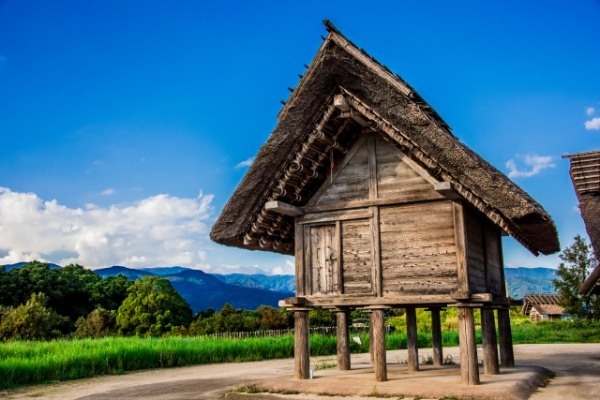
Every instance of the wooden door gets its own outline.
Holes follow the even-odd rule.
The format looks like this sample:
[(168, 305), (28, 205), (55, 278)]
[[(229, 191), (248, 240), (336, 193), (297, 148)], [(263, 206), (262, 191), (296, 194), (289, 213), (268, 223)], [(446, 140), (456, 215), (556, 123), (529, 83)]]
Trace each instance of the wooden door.
[(310, 254), (309, 260), (312, 282), (312, 294), (329, 294), (339, 292), (339, 257), (336, 236), (336, 224), (327, 225), (310, 226), (308, 230)]

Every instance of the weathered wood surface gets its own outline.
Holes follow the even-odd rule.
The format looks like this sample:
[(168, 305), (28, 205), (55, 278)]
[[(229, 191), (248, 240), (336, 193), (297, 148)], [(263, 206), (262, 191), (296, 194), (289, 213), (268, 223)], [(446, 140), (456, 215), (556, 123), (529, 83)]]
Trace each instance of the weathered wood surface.
[[(407, 305), (420, 306), (426, 307), (436, 305), (445, 306), (456, 306), (466, 304), (475, 307), (480, 307), (492, 301), (492, 294), (474, 294), (470, 296), (469, 301), (465, 303), (465, 299), (458, 299), (454, 298), (450, 295), (389, 294), (378, 298), (375, 294), (365, 295), (328, 295), (324, 295), (304, 296), (304, 301), (302, 305), (309, 307), (354, 307), (384, 305), (403, 307)], [(287, 303), (282, 306), (293, 306), (293, 303)]]
[(348, 310), (336, 310), (336, 325), (337, 347), (337, 354), (338, 370), (351, 370), (351, 365), (350, 348), (348, 322)]
[(385, 342), (384, 311), (383, 309), (374, 309), (371, 313), (372, 339), (373, 354), (374, 362), (375, 378), (377, 382), (387, 381), (387, 374), (386, 355)]
[(448, 201), (444, 201), (406, 206), (380, 207), (381, 262), (383, 293), (386, 296), (393, 293), (416, 294), (448, 294), (456, 290), (456, 265), (455, 242), (452, 213), (452, 204)]
[(337, 270), (336, 266), (339, 257), (336, 253), (336, 232), (335, 225), (326, 225), (322, 226), (311, 226), (309, 230), (310, 240), (310, 266), (312, 274), (312, 294), (328, 294), (336, 292), (334, 285), (335, 280), (334, 275)]
[(497, 344), (494, 311), (492, 308), (484, 307), (481, 311), (482, 339), (482, 343), (484, 359), (484, 373), (492, 375), (499, 374), (500, 370), (499, 371), (498, 349)]
[(457, 269), (457, 285), (458, 287), (454, 297), (468, 299), (471, 292), (469, 284), (467, 246), (467, 235), (466, 231), (464, 209), (463, 205), (457, 202), (453, 202), (452, 205), (454, 226), (455, 230), (456, 255)]
[(463, 384), (472, 385), (476, 385), (480, 383), (475, 335), (474, 325), (473, 308), (459, 307), (458, 312), (459, 343), (460, 345), (460, 358), (461, 380)]
[(300, 208), (296, 206), (286, 203), (279, 201), (270, 201), (265, 203), (265, 209), (269, 211), (273, 211), (278, 213), (284, 215), (295, 217), (304, 215), (304, 211)]
[(342, 224), (342, 257), (343, 293), (348, 294), (373, 293), (372, 285), (373, 265), (372, 241), (369, 220), (359, 220), (355, 221), (344, 221)]
[(502, 308), (497, 311), (500, 348), (500, 366), (503, 367), (511, 368), (515, 366), (512, 338), (512, 332), (510, 324), (510, 312), (508, 308)]
[(295, 370), (295, 379), (308, 379), (309, 377), (310, 360), (309, 349), (309, 333), (308, 310), (295, 310), (294, 331), (294, 348)]
[(436, 307), (432, 307), (430, 310), (431, 314), (432, 326), (432, 341), (433, 363), (434, 366), (441, 366), (443, 363), (443, 355), (442, 334), (441, 327), (440, 308)]
[(307, 290), (307, 284), (305, 275), (306, 269), (305, 262), (304, 239), (304, 226), (297, 223), (295, 225), (295, 275), (296, 279), (295, 283), (296, 287), (296, 296), (302, 296), (311, 292)]
[(501, 233), (499, 229), (490, 223), (488, 222), (485, 226), (485, 242), (487, 266), (488, 290), (496, 296), (503, 296), (505, 283), (503, 278), (502, 265), (501, 246), (500, 248)]
[(418, 343), (417, 332), (417, 326), (416, 311), (414, 307), (407, 307), (406, 310), (407, 347), (408, 357), (408, 371), (414, 372), (419, 370)]
[(324, 204), (336, 201), (361, 200), (365, 200), (369, 199), (369, 164), (368, 160), (369, 156), (369, 147), (364, 141), (361, 143), (357, 143), (358, 149), (352, 154), (347, 154), (348, 161), (342, 166), (340, 171), (327, 188), (319, 197), (315, 204)]

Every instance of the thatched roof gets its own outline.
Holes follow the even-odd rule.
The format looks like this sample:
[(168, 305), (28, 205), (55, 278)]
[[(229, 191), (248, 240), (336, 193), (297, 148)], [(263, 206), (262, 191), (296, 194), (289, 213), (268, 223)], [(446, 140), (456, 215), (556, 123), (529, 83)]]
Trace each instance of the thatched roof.
[(528, 315), (531, 311), (534, 307), (540, 314), (557, 315), (564, 313), (564, 308), (560, 304), (560, 296), (553, 294), (529, 294), (525, 296), (523, 305), (521, 311), (522, 315)]
[(216, 242), (237, 247), (293, 254), (294, 244), (293, 218), (265, 210), (265, 202), (277, 200), (300, 207), (304, 206), (332, 173), (355, 142), (365, 132), (375, 132), (398, 147), (402, 152), (440, 181), (449, 181), (459, 194), (507, 233), (514, 237), (533, 253), (550, 254), (560, 250), (555, 225), (544, 209), (533, 199), (504, 175), (458, 140), (438, 114), (404, 81), (347, 39), (330, 23), (325, 22), (329, 33), (311, 64), (278, 116), (279, 122), (213, 227), (210, 237)]
[(571, 162), (570, 171), (571, 178), (578, 198), (580, 211), (586, 227), (587, 232), (591, 242), (598, 265), (581, 287), (580, 293), (585, 294), (595, 293), (600, 295), (600, 182), (600, 150), (567, 155)]

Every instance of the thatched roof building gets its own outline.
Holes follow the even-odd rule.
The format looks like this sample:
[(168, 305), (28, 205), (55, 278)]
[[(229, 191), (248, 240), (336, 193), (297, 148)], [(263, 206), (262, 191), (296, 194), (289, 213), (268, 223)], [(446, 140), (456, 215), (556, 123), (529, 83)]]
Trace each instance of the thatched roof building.
[[(412, 87), (347, 39), (331, 23), (325, 23), (329, 32), (313, 61), (279, 114), (279, 122), (213, 227), (210, 236), (214, 241), (231, 246), (294, 255), (294, 217), (268, 210), (267, 203), (276, 200), (298, 207), (305, 207), (322, 185), (334, 175), (341, 162), (363, 132), (373, 132), (394, 145), (409, 159), (494, 222), (503, 231), (512, 236), (534, 254), (550, 254), (560, 250), (555, 225), (545, 210), (532, 198), (503, 174), (475, 153), (453, 135), (449, 127)], [(333, 104), (337, 97), (346, 104)]]
[[(578, 198), (580, 211), (597, 260), (600, 262), (600, 150), (598, 150), (567, 155), (571, 162), (570, 171), (571, 178)], [(585, 294), (600, 294), (600, 263), (584, 283), (580, 289), (580, 293)]]
[(525, 297), (521, 312), (522, 315), (529, 315), (532, 321), (537, 321), (547, 319), (561, 318), (564, 313), (564, 308), (560, 303), (560, 296), (553, 294), (527, 294)]

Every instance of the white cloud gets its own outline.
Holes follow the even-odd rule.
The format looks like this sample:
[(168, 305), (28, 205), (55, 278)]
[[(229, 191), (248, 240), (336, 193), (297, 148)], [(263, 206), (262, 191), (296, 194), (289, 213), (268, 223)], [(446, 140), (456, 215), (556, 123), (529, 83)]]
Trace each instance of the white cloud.
[(586, 113), (589, 117), (590, 116), (594, 115), (596, 111), (594, 107), (587, 107), (586, 109)]
[(116, 192), (114, 188), (108, 188), (99, 193), (101, 194), (99, 195), (106, 196), (110, 196), (114, 194)]
[(600, 117), (596, 117), (584, 122), (585, 123), (585, 129), (588, 130), (600, 130)]
[(254, 157), (251, 157), (239, 163), (235, 166), (235, 169), (238, 169), (248, 167), (253, 163), (254, 159)]
[(295, 267), (294, 262), (287, 260), (286, 259), (285, 266), (280, 266), (273, 268), (271, 272), (273, 276), (274, 275), (294, 275), (295, 273)]
[[(211, 216), (213, 196), (200, 193), (197, 198), (179, 198), (163, 194), (150, 197), (129, 205), (113, 205), (105, 208), (90, 204), (83, 208), (70, 208), (59, 204), (56, 200), (44, 201), (35, 194), (14, 192), (9, 189), (0, 187), (0, 256), (0, 265), (36, 259), (55, 262), (61, 265), (76, 263), (92, 268), (116, 265), (125, 265), (131, 267), (164, 266), (179, 265), (194, 268), (203, 267), (206, 263), (206, 255), (201, 249), (208, 246), (208, 229), (207, 221)], [(51, 259), (55, 254), (63, 254), (65, 258)]]
[(552, 156), (541, 156), (534, 154), (530, 155), (520, 156), (515, 157), (521, 160), (524, 165), (523, 169), (520, 169), (515, 159), (511, 159), (506, 162), (506, 167), (509, 171), (508, 175), (510, 178), (529, 177), (535, 176), (545, 169), (555, 167)]

